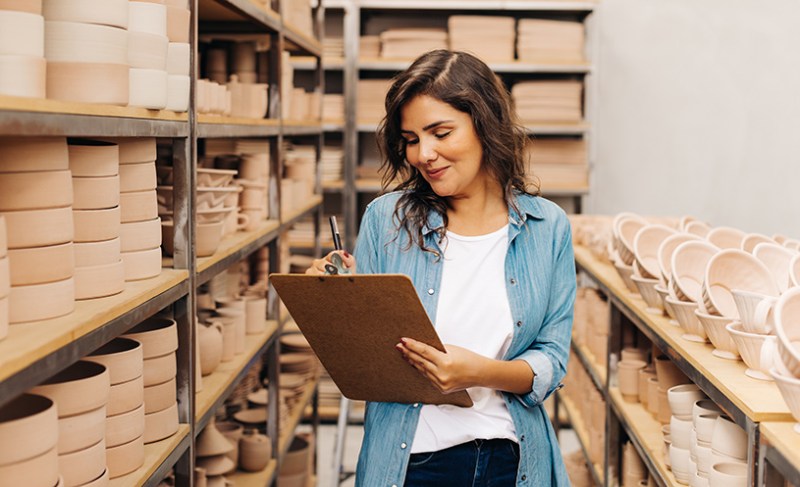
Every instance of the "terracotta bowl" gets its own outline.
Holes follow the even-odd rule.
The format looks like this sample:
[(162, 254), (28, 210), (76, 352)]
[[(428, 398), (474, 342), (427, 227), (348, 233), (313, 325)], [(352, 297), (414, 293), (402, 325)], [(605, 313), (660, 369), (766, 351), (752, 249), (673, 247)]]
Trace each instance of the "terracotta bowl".
[(25, 286), (66, 280), (73, 276), (75, 269), (74, 251), (72, 242), (51, 246), (22, 249), (12, 249), (8, 251), (8, 259), (11, 286)]
[(168, 80), (168, 76), (164, 70), (152, 69), (131, 68), (129, 78), (129, 106), (141, 107), (149, 109), (165, 109), (167, 104)]
[(57, 403), (59, 417), (71, 416), (94, 410), (107, 404), (110, 390), (110, 384), (109, 373), (104, 365), (86, 361), (78, 361), (41, 384), (31, 389), (31, 392), (49, 397)]
[(142, 403), (139, 407), (131, 411), (108, 417), (106, 421), (105, 441), (108, 448), (119, 446), (132, 441), (142, 436), (144, 432), (145, 418), (145, 409)]
[(702, 325), (699, 321), (695, 313), (698, 308), (697, 303), (680, 301), (668, 297), (666, 302), (671, 306), (675, 313), (676, 319), (685, 333), (682, 336), (683, 339), (704, 344), (707, 340), (707, 335)]
[(700, 241), (690, 241), (679, 245), (675, 250), (671, 259), (673, 291), (680, 300), (698, 302), (702, 300), (702, 286), (707, 265), (710, 259), (720, 250), (709, 243)]
[(157, 146), (156, 139), (152, 137), (141, 137), (137, 138), (119, 138), (105, 139), (118, 143), (120, 152), (120, 164), (126, 164), (146, 162), (152, 162), (156, 161), (157, 155)]
[(161, 384), (175, 377), (177, 372), (176, 356), (174, 352), (161, 356), (144, 359), (144, 383), (145, 387)]
[(110, 478), (117, 478), (132, 472), (141, 467), (144, 463), (145, 456), (144, 443), (144, 435), (141, 435), (130, 442), (120, 445), (108, 448), (106, 451), (107, 457), (107, 468)]
[(100, 408), (73, 416), (63, 417), (58, 420), (58, 449), (59, 455), (76, 452), (88, 448), (102, 440), (106, 433), (106, 406), (101, 406)]
[(758, 293), (770, 296), (777, 296), (779, 292), (777, 285), (767, 267), (752, 255), (737, 249), (728, 249), (720, 252), (710, 259), (705, 270), (705, 279), (703, 285), (703, 302), (707, 310), (712, 314), (717, 314), (728, 317), (738, 318), (739, 314), (730, 290), (736, 289)]
[(80, 242), (73, 244), (74, 259), (76, 267), (87, 267), (110, 264), (121, 261), (121, 245), (120, 238), (116, 237), (108, 240), (92, 242)]
[(120, 205), (120, 180), (118, 175), (107, 177), (73, 177), (72, 182), (74, 194), (73, 210), (88, 210), (113, 208)]
[(158, 206), (156, 196), (156, 192), (152, 190), (123, 193), (120, 196), (121, 222), (124, 223), (152, 220), (158, 217)]
[(162, 411), (145, 415), (145, 423), (144, 444), (150, 443), (164, 439), (176, 433), (179, 425), (177, 403)]
[(123, 192), (129, 192), (155, 190), (157, 185), (156, 177), (155, 162), (143, 162), (145, 163), (127, 164), (120, 166), (119, 174), (120, 176), (120, 190)]
[[(13, 172), (60, 171), (69, 169), (69, 157), (66, 138), (62, 137), (0, 137), (0, 173)], [(26, 2), (29, 0), (20, 0)]]
[(125, 281), (131, 281), (153, 278), (159, 276), (162, 268), (161, 253), (161, 248), (154, 248), (154, 249), (121, 253), (125, 268)]
[(752, 252), (755, 257), (767, 266), (777, 283), (781, 293), (787, 290), (791, 283), (789, 275), (790, 265), (792, 259), (796, 253), (780, 245), (773, 243), (761, 243), (756, 246)]
[(196, 251), (198, 257), (206, 257), (214, 254), (219, 246), (222, 236), (222, 230), (225, 222), (219, 221), (220, 222), (206, 223), (197, 223), (196, 228)]
[(770, 355), (768, 351), (763, 350), (763, 347), (776, 347), (777, 345), (773, 342), (776, 338), (770, 335), (763, 335), (751, 333), (744, 331), (740, 321), (733, 321), (726, 326), (726, 329), (730, 334), (737, 347), (739, 353), (748, 368), (744, 374), (751, 378), (768, 381), (773, 379), (768, 375), (768, 370), (774, 366), (774, 357)]
[(129, 95), (128, 76), (128, 64), (80, 62), (62, 62), (48, 61), (46, 77), (46, 93), (48, 99), (73, 102), (106, 104), (122, 106), (127, 105)]
[(0, 211), (15, 211), (54, 208), (59, 208), (71, 205), (73, 201), (72, 184), (70, 171), (41, 171), (37, 172), (28, 172), (6, 173), (0, 174)]
[(154, 218), (156, 219), (138, 222), (134, 222), (121, 224), (120, 236), (122, 241), (122, 251), (126, 252), (146, 250), (156, 248), (162, 244), (161, 229), (161, 218)]
[(167, 32), (166, 8), (163, 4), (137, 1), (135, 2), (130, 2), (128, 30), (138, 32), (146, 32), (157, 35), (166, 36)]
[(142, 321), (128, 332), (125, 337), (137, 340), (142, 343), (145, 359), (159, 357), (176, 351), (178, 347), (177, 323), (172, 319), (155, 316)]
[(188, 42), (184, 43), (170, 42), (168, 47), (167, 62), (167, 71), (169, 75), (189, 76), (190, 70), (190, 46)]
[(67, 454), (59, 455), (59, 471), (64, 480), (66, 485), (82, 485), (100, 477), (106, 468), (106, 448), (104, 440), (100, 440), (97, 444), (91, 446), (86, 449)]
[(127, 28), (128, 10), (127, 2), (123, 0), (108, 0), (104, 1), (90, 0), (62, 0), (56, 1), (48, 0), (43, 3), (43, 15), (48, 20), (54, 20), (97, 24), (118, 27), (123, 29)]
[(189, 42), (190, 18), (190, 9), (183, 7), (167, 6), (167, 34), (171, 42), (175, 42), (184, 43)]
[(55, 21), (45, 21), (45, 56), (49, 62), (72, 63), (104, 63), (122, 65), (127, 63), (127, 55), (128, 39), (126, 30), (115, 27), (77, 22)]
[(132, 68), (138, 68), (166, 70), (167, 63), (168, 39), (166, 36), (161, 36), (149, 33), (129, 31), (128, 54), (129, 63)]
[(94, 266), (76, 267), (75, 272), (75, 299), (80, 300), (100, 298), (121, 293), (125, 288), (125, 267), (123, 261), (120, 259), (113, 263)]
[(169, 407), (177, 401), (176, 384), (176, 380), (174, 376), (167, 381), (160, 384), (155, 384), (144, 388), (144, 394), (145, 412), (148, 414), (164, 410)]
[(74, 219), (74, 238), (75, 242), (94, 242), (105, 241), (116, 238), (120, 236), (120, 221), (121, 215), (119, 207), (106, 209), (96, 210), (75, 210), (71, 212), (72, 219)]
[(712, 315), (696, 310), (695, 313), (704, 330), (710, 341), (715, 348), (711, 355), (730, 360), (739, 360), (738, 348), (726, 328), (727, 325), (733, 321), (729, 318), (721, 317), (716, 315)]
[(775, 307), (775, 332), (778, 338), (777, 346), (780, 359), (789, 371), (797, 377), (800, 377), (800, 287), (795, 287), (782, 294)]
[(143, 375), (127, 381), (111, 385), (109, 399), (107, 406), (107, 412), (108, 416), (113, 416), (123, 414), (135, 410), (144, 403), (144, 382)]
[(113, 385), (133, 380), (141, 376), (143, 372), (143, 349), (141, 343), (136, 340), (123, 337), (118, 337), (99, 348), (83, 359), (85, 360), (100, 363), (106, 366), (109, 372), (110, 382)]
[(661, 276), (661, 270), (658, 258), (658, 249), (663, 241), (676, 233), (674, 229), (661, 225), (646, 225), (639, 230), (636, 235), (633, 242), (634, 253), (639, 265), (640, 269), (644, 271), (643, 277), (653, 278), (657, 278)]
[(32, 394), (23, 394), (0, 408), (0, 471), (3, 466), (17, 463), (40, 456), (55, 448), (58, 442), (58, 421), (56, 405), (52, 400), (46, 397)]
[(660, 297), (654, 287), (660, 282), (656, 279), (650, 279), (639, 277), (634, 275), (630, 278), (636, 286), (642, 298), (645, 302), (647, 306), (646, 312), (653, 314), (661, 315), (663, 311), (663, 305)]
[[(119, 169), (119, 150), (118, 145), (110, 142), (81, 139), (72, 139), (69, 143), (69, 167), (73, 177), (84, 177), (88, 178), (99, 177), (113, 177), (118, 175)], [(51, 4), (59, 2), (47, 2)]]
[(660, 272), (664, 282), (668, 282), (671, 278), (672, 274), (672, 267), (671, 265), (672, 255), (677, 247), (682, 243), (693, 240), (699, 240), (699, 238), (695, 235), (684, 233), (676, 233), (665, 238), (661, 243), (656, 251)]
[(57, 449), (54, 445), (50, 450), (36, 457), (18, 462), (0, 466), (0, 487), (17, 487), (21, 486), (30, 487), (51, 487), (57, 484), (59, 480), (59, 463), (58, 458)]
[(2, 54), (18, 55), (38, 57), (44, 57), (44, 20), (42, 16), (20, 11), (1, 11), (0, 16), (0, 46), (2, 46)]
[(10, 324), (43, 320), (63, 316), (73, 312), (75, 305), (75, 283), (73, 277), (65, 280), (41, 284), (12, 287), (9, 297), (9, 320)]

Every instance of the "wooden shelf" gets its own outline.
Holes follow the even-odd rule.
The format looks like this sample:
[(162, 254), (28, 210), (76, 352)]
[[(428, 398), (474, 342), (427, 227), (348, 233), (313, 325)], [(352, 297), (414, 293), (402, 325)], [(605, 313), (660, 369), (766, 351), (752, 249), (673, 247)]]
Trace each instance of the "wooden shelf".
[(172, 303), (188, 293), (188, 271), (165, 268), (158, 277), (139, 281), (127, 282), (122, 293), (108, 297), (76, 302), (74, 311), (69, 315), (42, 321), (11, 325), (8, 336), (0, 342), (0, 404), (44, 380), (105, 343), (112, 338), (123, 333), (140, 321)]
[(211, 374), (202, 378), (202, 390), (195, 396), (195, 430), (197, 434), (203, 429), (218, 406), (225, 401), (247, 371), (261, 356), (275, 336), (278, 329), (278, 323), (274, 321), (268, 321), (266, 331), (262, 334), (246, 336), (245, 351), (235, 356), (233, 360), (221, 363), (217, 369)]
[(745, 427), (745, 417), (755, 422), (772, 421), (792, 421), (792, 416), (775, 383), (750, 378), (744, 375), (746, 368), (743, 362), (726, 360), (713, 356), (710, 344), (690, 342), (681, 338), (682, 330), (670, 324), (668, 318), (647, 313), (645, 304), (641, 298), (630, 293), (611, 264), (598, 259), (585, 247), (575, 246), (575, 254), (578, 265), (596, 281), (613, 302), (627, 316), (678, 365), (689, 378), (703, 389), (706, 394), (728, 412), (740, 426)]
[(284, 120), (282, 130), (283, 134), (289, 136), (317, 135), (321, 134), (323, 130), (321, 121), (317, 120)]
[(306, 54), (317, 57), (321, 56), (322, 50), (322, 45), (319, 40), (318, 40), (309, 34), (302, 31), (295, 26), (284, 21), (283, 25), (284, 29), (284, 34), (287, 42), (293, 45), (298, 49), (302, 50)]
[(587, 465), (591, 473), (596, 486), (604, 486), (604, 475), (602, 466), (592, 462), (590, 456), (590, 436), (583, 419), (574, 405), (571, 400), (559, 391), (558, 396), (560, 403), (564, 408), (567, 414), (570, 424), (578, 439), (584, 454)]
[(46, 99), (15, 97), (0, 95), (0, 135), (75, 136), (126, 136), (189, 137), (188, 114), (165, 110), (150, 110), (142, 108), (85, 103), (67, 102)]
[(585, 347), (577, 345), (573, 340), (571, 343), (573, 350), (592, 380), (596, 388), (604, 395), (607, 379), (606, 366), (596, 363), (594, 356)]
[(197, 127), (197, 133), (200, 138), (254, 137), (260, 137), (277, 136), (280, 132), (281, 122), (277, 119), (266, 119), (231, 117), (220, 116), (204, 114), (199, 114), (197, 117), (198, 122)]
[(519, 0), (475, 0), (467, 2), (460, 0), (438, 0), (434, 2), (423, 0), (408, 0), (401, 2), (394, 0), (360, 0), (359, 4), (362, 9), (393, 9), (404, 10), (409, 9), (428, 10), (530, 10), (553, 11), (573, 11), (586, 12), (594, 10), (596, 3), (591, 1), (580, 1), (558, 0), (553, 1)]
[(277, 460), (272, 459), (264, 470), (257, 472), (245, 472), (238, 470), (235, 473), (226, 475), (226, 478), (233, 481), (236, 487), (263, 487), (271, 485), (272, 482), (277, 472)]
[(766, 422), (760, 423), (759, 428), (762, 440), (761, 448), (765, 450), (765, 458), (767, 462), (777, 469), (784, 478), (792, 485), (800, 485), (800, 435), (795, 428), (797, 422)]
[(322, 187), (324, 191), (338, 191), (344, 189), (345, 183), (343, 180), (337, 180), (335, 181), (326, 181), (322, 182)]
[(280, 15), (272, 10), (267, 8), (261, 3), (257, 3), (252, 0), (199, 0), (198, 7), (199, 14), (198, 16), (202, 26), (203, 23), (215, 22), (235, 22), (248, 21), (277, 33), (281, 27), (281, 20)]
[(590, 125), (584, 122), (572, 123), (557, 123), (551, 122), (547, 123), (539, 122), (523, 122), (523, 125), (528, 132), (529, 133), (535, 135), (583, 135), (589, 131)]
[(212, 256), (197, 259), (197, 285), (203, 284), (221, 271), (250, 254), (270, 241), (277, 237), (280, 224), (274, 220), (268, 220), (259, 223), (259, 225), (255, 230), (247, 232), (237, 232), (224, 238), (217, 250)]
[(305, 390), (291, 412), (287, 424), (287, 428), (279, 433), (279, 439), (278, 443), (279, 447), (279, 461), (281, 461), (286, 454), (293, 438), (297, 427), (302, 419), (304, 410), (314, 396), (318, 383), (318, 379), (314, 379), (306, 384)]
[(299, 208), (287, 211), (285, 215), (282, 215), (281, 222), (281, 226), (283, 229), (287, 229), (308, 213), (316, 209), (322, 202), (322, 195), (314, 195), (307, 204)]
[[(143, 466), (133, 472), (110, 481), (110, 487), (137, 487), (145, 485), (155, 473), (161, 471), (165, 474), (188, 446), (190, 442), (189, 435), (190, 428), (188, 424), (181, 424), (176, 434), (161, 441), (145, 445), (145, 460)], [(155, 484), (162, 479), (155, 479)], [(169, 458), (170, 462), (166, 462)]]
[[(516, 61), (511, 61), (503, 63), (488, 63), (489, 67), (496, 73), (527, 73), (525, 74), (544, 73), (585, 74), (592, 71), (592, 65), (588, 62), (566, 63), (555, 62), (549, 63), (535, 63)], [(358, 62), (358, 69), (364, 71), (401, 71), (407, 69), (414, 59), (361, 58)]]
[(657, 482), (657, 484), (669, 487), (679, 487), (680, 485), (665, 464), (662, 457), (663, 445), (663, 436), (661, 432), (662, 425), (639, 403), (629, 403), (624, 401), (618, 388), (614, 387), (609, 389), (609, 400), (619, 419), (632, 441), (642, 459), (650, 471), (652, 475), (662, 478), (662, 482)]

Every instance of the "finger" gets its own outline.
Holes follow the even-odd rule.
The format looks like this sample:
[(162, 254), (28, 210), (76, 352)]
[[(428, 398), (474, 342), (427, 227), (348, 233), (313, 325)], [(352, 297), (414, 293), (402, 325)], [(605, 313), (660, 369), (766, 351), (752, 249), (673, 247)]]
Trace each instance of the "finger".
[(438, 350), (424, 343), (409, 338), (401, 338), (401, 343), (404, 344), (407, 349), (420, 355), (430, 361), (437, 362), (444, 354)]
[(340, 251), (344, 265), (349, 269), (354, 270), (356, 267), (356, 261), (354, 256), (350, 254), (346, 251)]
[(307, 269), (305, 273), (309, 275), (325, 275), (325, 269), (324, 267), (327, 262), (323, 259), (316, 259), (312, 261), (312, 266)]

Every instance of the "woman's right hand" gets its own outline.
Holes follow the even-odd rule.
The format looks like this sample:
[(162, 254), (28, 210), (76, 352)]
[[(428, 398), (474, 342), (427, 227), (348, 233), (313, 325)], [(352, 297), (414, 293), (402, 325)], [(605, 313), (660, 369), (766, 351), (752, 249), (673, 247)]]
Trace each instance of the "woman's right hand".
[(311, 266), (304, 273), (308, 275), (323, 275), (326, 273), (325, 268), (325, 264), (332, 264), (331, 257), (334, 253), (338, 253), (341, 257), (345, 267), (349, 269), (352, 275), (356, 273), (356, 261), (353, 255), (350, 254), (345, 251), (332, 251), (323, 258), (314, 260)]

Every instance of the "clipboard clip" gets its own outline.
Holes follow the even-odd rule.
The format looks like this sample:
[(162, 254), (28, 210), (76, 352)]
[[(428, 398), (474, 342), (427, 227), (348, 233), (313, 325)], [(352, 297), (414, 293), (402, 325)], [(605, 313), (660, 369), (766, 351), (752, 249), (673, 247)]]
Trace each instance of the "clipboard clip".
[(332, 264), (325, 264), (325, 268), (326, 270), (325, 275), (350, 275), (351, 273), (349, 269), (345, 266), (343, 261), (340, 255), (335, 252), (331, 257)]

